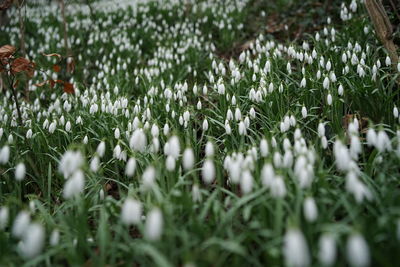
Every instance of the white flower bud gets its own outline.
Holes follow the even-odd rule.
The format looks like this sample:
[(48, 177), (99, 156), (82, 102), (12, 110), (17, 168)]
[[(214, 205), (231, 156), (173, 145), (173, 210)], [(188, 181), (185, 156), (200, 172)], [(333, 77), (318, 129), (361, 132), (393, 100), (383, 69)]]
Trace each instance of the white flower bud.
[(370, 262), (369, 248), (365, 240), (360, 234), (354, 233), (348, 238), (346, 247), (347, 251), (347, 255), (348, 261), (350, 265), (356, 267), (360, 267), (369, 266)]
[(311, 197), (307, 197), (304, 202), (303, 205), (303, 209), (304, 215), (307, 221), (310, 222), (314, 222), (317, 218), (318, 214), (318, 210), (315, 202), (313, 198)]
[(303, 235), (301, 231), (296, 229), (289, 229), (286, 233), (284, 239), (284, 245), (283, 252), (285, 259), (286, 265), (296, 267), (302, 267), (310, 265), (310, 258), (308, 246), (306, 240)]
[(26, 172), (26, 168), (24, 164), (24, 162), (23, 164), (22, 162), (18, 164), (15, 169), (15, 178), (17, 181), (21, 181), (25, 178)]
[(39, 255), (44, 245), (45, 233), (43, 226), (37, 223), (31, 223), (27, 228), (20, 243), (18, 245), (18, 250), (22, 257), (26, 258), (26, 259), (35, 257), (35, 256)]
[(192, 148), (186, 148), (184, 151), (182, 158), (182, 162), (183, 168), (187, 171), (192, 169), (194, 165), (195, 158), (194, 157), (194, 153)]
[(159, 240), (162, 234), (163, 228), (163, 218), (161, 210), (157, 208), (154, 208), (148, 213), (145, 228), (145, 238), (151, 241)]
[(206, 159), (202, 167), (202, 175), (203, 181), (207, 184), (209, 184), (213, 182), (215, 178), (215, 169), (213, 161), (209, 159)]
[(142, 214), (142, 205), (139, 201), (129, 198), (127, 199), (126, 199), (123, 205), (121, 212), (121, 218), (122, 222), (126, 225), (138, 224), (140, 222)]
[(319, 251), (318, 256), (320, 263), (324, 265), (325, 266), (330, 266), (334, 264), (336, 259), (336, 243), (334, 237), (329, 234), (324, 234), (320, 237), (319, 242)]

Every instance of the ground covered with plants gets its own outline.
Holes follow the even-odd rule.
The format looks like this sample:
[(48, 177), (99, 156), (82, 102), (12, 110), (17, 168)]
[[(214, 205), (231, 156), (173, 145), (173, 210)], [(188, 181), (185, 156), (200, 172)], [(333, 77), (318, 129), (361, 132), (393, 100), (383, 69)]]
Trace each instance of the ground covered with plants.
[[(7, 11), (8, 20), (0, 29), (2, 89), (0, 107), (0, 266), (56, 266), (60, 265), (111, 266), (391, 266), (397, 265), (400, 246), (400, 165), (399, 94), (400, 64), (395, 66), (377, 38), (362, 0), (327, 1), (327, 7), (317, 1), (204, 0), (78, 1), (65, 1), (65, 24), (56, 1), (29, 1), (21, 9), (10, 7)], [(20, 39), (21, 15), (25, 33), (26, 59), (15, 62), (21, 55)], [(68, 47), (64, 45), (64, 24), (67, 26)]]

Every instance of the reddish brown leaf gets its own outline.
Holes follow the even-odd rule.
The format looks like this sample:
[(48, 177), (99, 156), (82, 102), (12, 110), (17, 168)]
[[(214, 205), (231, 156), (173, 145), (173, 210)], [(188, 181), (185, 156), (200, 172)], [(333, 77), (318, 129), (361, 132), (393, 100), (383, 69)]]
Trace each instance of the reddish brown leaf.
[(61, 71), (61, 67), (59, 65), (55, 64), (54, 66), (53, 64), (53, 71), (58, 73), (59, 72)]
[(55, 80), (49, 79), (48, 81), (51, 88), (55, 88), (54, 87), (56, 83), (64, 84), (64, 81), (60, 80)]
[(55, 81), (51, 79), (49, 81), (48, 79), (50, 87), (53, 88), (54, 88), (55, 84)]
[(74, 89), (73, 84), (68, 82), (64, 82), (64, 89), (63, 87), (64, 92), (71, 94), (75, 93), (74, 92)]
[(15, 51), (17, 49), (13, 46), (9, 45), (5, 45), (1, 47), (0, 48), (0, 58), (3, 58), (11, 56)]
[(34, 70), (35, 64), (27, 59), (26, 59), (22, 57), (16, 59), (12, 62), (11, 67), (12, 72), (16, 73), (25, 72), (30, 77), (32, 77), (34, 73)]

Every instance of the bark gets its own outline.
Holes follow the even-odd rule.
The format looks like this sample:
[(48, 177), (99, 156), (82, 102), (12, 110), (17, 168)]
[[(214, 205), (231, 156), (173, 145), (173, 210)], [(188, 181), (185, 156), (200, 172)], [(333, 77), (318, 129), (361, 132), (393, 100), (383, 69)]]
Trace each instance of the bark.
[(387, 14), (380, 0), (365, 0), (365, 5), (372, 21), (377, 35), (379, 39), (388, 52), (390, 58), (392, 63), (392, 65), (396, 70), (397, 64), (399, 60), (397, 52), (397, 48), (393, 41), (393, 29)]

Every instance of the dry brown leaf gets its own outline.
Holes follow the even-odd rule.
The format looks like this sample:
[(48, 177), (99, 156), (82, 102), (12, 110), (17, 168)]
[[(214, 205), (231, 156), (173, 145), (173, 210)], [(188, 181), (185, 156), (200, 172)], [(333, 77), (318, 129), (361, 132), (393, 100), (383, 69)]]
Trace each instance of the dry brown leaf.
[(0, 58), (6, 58), (10, 56), (15, 52), (16, 48), (13, 46), (9, 45), (5, 45), (1, 47), (0, 48)]
[(64, 92), (65, 92), (69, 94), (73, 94), (74, 93), (74, 89), (73, 84), (68, 82), (64, 82), (64, 89), (63, 87)]
[(61, 71), (61, 67), (59, 65), (55, 64), (54, 66), (53, 64), (53, 71), (58, 73), (59, 72)]
[(34, 70), (35, 64), (27, 59), (22, 57), (20, 57), (16, 59), (11, 63), (11, 68), (12, 72), (16, 73), (25, 72), (30, 77), (32, 77), (34, 73)]

